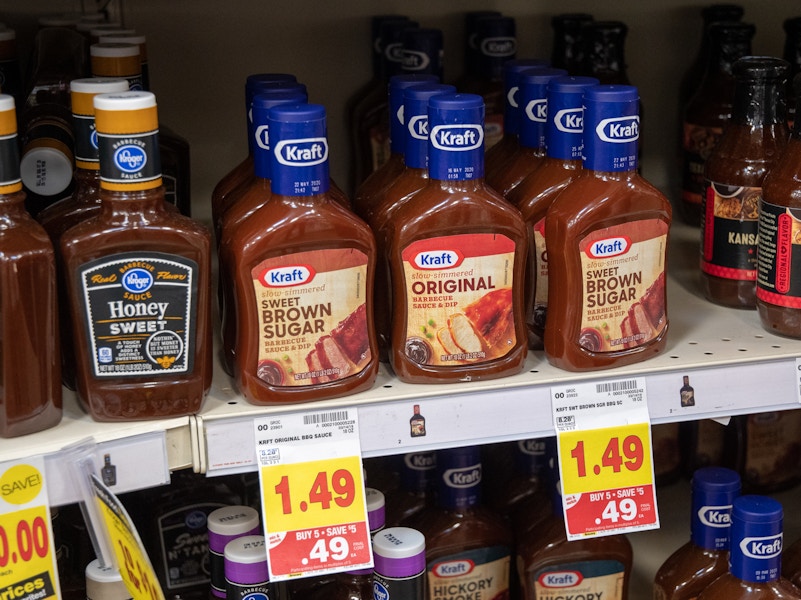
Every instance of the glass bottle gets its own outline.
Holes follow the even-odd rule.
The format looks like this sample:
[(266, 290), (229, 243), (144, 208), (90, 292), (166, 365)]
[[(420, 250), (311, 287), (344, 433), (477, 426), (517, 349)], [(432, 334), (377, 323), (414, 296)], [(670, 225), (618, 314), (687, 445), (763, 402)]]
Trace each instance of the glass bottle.
[(555, 199), (570, 182), (581, 174), (583, 141), (583, 93), (586, 88), (598, 84), (598, 79), (578, 76), (569, 76), (550, 80), (546, 92), (547, 112), (545, 134), (546, 155), (539, 168), (526, 177), (508, 194), (507, 199), (520, 209), (524, 219), (533, 232), (534, 241), (529, 250), (529, 269), (526, 292), (527, 300), (527, 323), (530, 348), (542, 347), (545, 329), (548, 300), (548, 256), (545, 243), (545, 219), (547, 211)]
[(508, 159), (519, 150), (519, 134), (521, 118), (519, 103), (519, 76), (522, 71), (532, 68), (549, 66), (547, 60), (539, 59), (512, 59), (504, 63), (503, 72), (505, 105), (503, 123), (503, 136), (491, 149), (486, 150), (485, 163), (485, 178), (492, 178), (495, 172), (503, 167)]
[(20, 64), (17, 43), (16, 30), (9, 28), (4, 28), (0, 30), (0, 92), (14, 97), (16, 106), (23, 106), (24, 99), (23, 92), (22, 70)]
[(409, 86), (403, 91), (402, 110), (404, 120), (403, 129), (398, 131), (397, 135), (402, 135), (404, 142), (402, 171), (379, 192), (367, 207), (364, 216), (374, 233), (376, 238), (379, 260), (376, 275), (376, 289), (383, 292), (376, 296), (375, 317), (381, 360), (387, 362), (390, 343), (391, 317), (391, 307), (392, 301), (386, 253), (387, 249), (386, 226), (396, 211), (428, 184), (428, 100), (433, 96), (444, 93), (456, 93), (456, 87), (432, 82)]
[[(765, 177), (759, 211), (756, 305), (762, 326), (773, 333), (794, 338), (801, 338), (801, 315), (798, 300), (801, 295), (801, 258), (797, 230), (801, 215), (801, 170), (798, 165), (801, 158), (801, 124), (796, 122), (787, 146), (774, 166)], [(801, 77), (795, 76), (794, 87), (801, 87)], [(796, 104), (801, 103), (801, 94), (795, 94)]]
[(552, 16), (551, 25), (553, 32), (551, 59), (551, 64), (553, 68), (565, 69), (569, 75), (578, 75), (582, 72), (584, 61), (584, 48), (583, 27), (593, 21), (593, 16), (586, 13), (566, 13)]
[(680, 423), (675, 422), (659, 423), (651, 425), (652, 452), (654, 465), (654, 478), (657, 486), (663, 486), (675, 482), (681, 477), (683, 470), (680, 433)]
[(0, 378), (2, 385), (0, 396), (0, 437), (10, 438), (46, 429), (59, 423), (62, 415), (62, 397), (59, 353), (58, 306), (56, 276), (56, 258), (52, 243), (44, 230), (25, 210), (25, 199), (20, 174), (15, 103), (12, 96), (0, 93), (0, 314), (2, 335), (0, 339)]
[(736, 498), (733, 502), (731, 520), (729, 572), (724, 574), (713, 582), (700, 593), (697, 600), (715, 600), (725, 598), (729, 600), (751, 600), (796, 599), (801, 598), (801, 591), (781, 576), (781, 557), (783, 533), (783, 509), (779, 502), (769, 497), (747, 495)]
[(566, 186), (547, 212), (545, 224), (546, 249), (548, 253), (548, 312), (544, 343), (546, 358), (557, 367), (575, 371), (598, 369), (635, 363), (660, 353), (665, 347), (668, 328), (666, 281), (667, 238), (671, 220), (671, 207), (664, 195), (637, 173), (638, 112), (639, 102), (637, 88), (620, 85), (597, 85), (584, 89), (584, 127), (583, 174)]
[(617, 84), (626, 85), (630, 84), (625, 57), (625, 44), (628, 31), (626, 24), (620, 21), (591, 21), (582, 27), (582, 36), (584, 40), (584, 66), (582, 75), (598, 78), (601, 84)]
[(473, 86), (478, 85), (481, 78), (480, 73), (478, 31), (479, 22), (486, 17), (500, 17), (503, 13), (493, 10), (466, 11), (463, 16), (464, 33), (463, 40), (463, 68), (462, 75), (454, 81), (453, 85), (462, 91), (468, 91)]
[(88, 53), (83, 36), (75, 31), (64, 27), (44, 27), (37, 32), (25, 82), (25, 102), (18, 114), (21, 151), (20, 169), (23, 184), (27, 195), (26, 208), (34, 217), (43, 208), (67, 196), (72, 192), (74, 160), (74, 137), (71, 125), (69, 90), (70, 81), (88, 76), (89, 70), (87, 61)]
[(786, 35), (782, 58), (790, 64), (790, 72), (786, 91), (787, 95), (788, 123), (788, 127), (792, 130), (794, 126), (795, 118), (797, 111), (797, 99), (798, 95), (795, 90), (793, 83), (796, 75), (801, 72), (801, 17), (794, 17), (784, 20), (783, 27)]
[[(422, 512), (413, 518), (414, 526), (425, 538), (426, 577), (429, 600), (442, 600), (453, 595), (449, 590), (469, 586), (484, 585), (484, 591), (489, 598), (503, 598), (509, 595), (511, 561), (513, 538), (509, 526), (496, 514), (482, 504), (481, 495), (482, 465), (478, 446), (440, 450), (437, 455), (437, 492), (436, 506)], [(466, 564), (472, 564), (472, 569), (458, 569)]]
[(353, 200), (353, 211), (367, 221), (369, 214), (381, 200), (384, 191), (404, 170), (404, 159), (406, 139), (406, 125), (404, 115), (404, 91), (412, 86), (428, 83), (437, 83), (439, 78), (431, 73), (397, 75), (390, 78), (389, 87), (389, 95), (388, 114), (390, 129), (389, 139), (390, 145), (390, 154), (387, 160), (372, 172), (358, 188)]
[(386, 521), (388, 526), (393, 527), (399, 525), (403, 522), (413, 522), (413, 516), (432, 504), (433, 500), (433, 485), (435, 481), (436, 461), (436, 452), (416, 452), (403, 455), (400, 467), (400, 485), (398, 489), (386, 495)]
[(703, 25), (700, 45), (694, 59), (682, 76), (679, 86), (679, 107), (681, 112), (701, 83), (709, 62), (712, 43), (709, 28), (712, 23), (721, 22), (736, 22), (742, 19), (744, 12), (743, 6), (736, 4), (713, 4), (702, 7), (701, 14)]
[[(469, 94), (441, 94), (429, 98), (429, 180), (428, 185), (397, 210), (387, 226), (387, 253), (391, 276), (393, 300), (390, 363), (399, 380), (417, 383), (438, 383), (496, 378), (518, 372), (523, 368), (527, 351), (522, 283), (524, 278), (528, 238), (520, 213), (489, 188), (483, 181), (483, 101), (480, 96)], [(453, 275), (444, 280), (440, 277), (449, 271)]]
[(97, 217), (78, 224), (62, 235), (61, 246), (72, 324), (78, 398), (94, 419), (102, 421), (123, 421), (193, 414), (198, 411), (212, 380), (210, 287), (211, 283), (210, 235), (206, 228), (190, 219), (166, 209), (159, 165), (156, 97), (150, 92), (128, 92), (95, 95), (94, 102), (100, 161), (101, 210)]
[(440, 29), (430, 28), (407, 28), (403, 30), (401, 72), (407, 74), (425, 74), (437, 76), (438, 80), (443, 80), (444, 54), (444, 46), (443, 33)]
[[(268, 124), (272, 150), (270, 200), (239, 228), (234, 245), (233, 277), (237, 320), (235, 378), (238, 389), (248, 401), (257, 404), (300, 401), (337, 397), (371, 388), (377, 374), (378, 354), (373, 317), (373, 294), (376, 251), (374, 236), (366, 224), (335, 201), (329, 191), (325, 108), (319, 105), (279, 105), (269, 110)], [(308, 292), (298, 297), (298, 290)]]
[(537, 169), (542, 163), (545, 156), (545, 131), (547, 120), (547, 110), (546, 89), (549, 82), (558, 77), (568, 75), (566, 70), (541, 67), (523, 71), (519, 75), (519, 90), (518, 94), (520, 106), (519, 141), (518, 150), (510, 156), (502, 168), (495, 171), (493, 177), (486, 182), (508, 200), (511, 192), (520, 184), (523, 179)]
[(684, 222), (699, 226), (704, 188), (704, 166), (718, 142), (724, 127), (731, 117), (735, 85), (732, 66), (738, 59), (750, 54), (751, 41), (756, 30), (752, 24), (720, 22), (710, 24), (707, 30), (710, 47), (704, 75), (696, 90), (683, 108), (682, 121), (682, 156), (681, 213)]
[(728, 571), (729, 541), (731, 521), (731, 505), (740, 492), (740, 479), (737, 473), (729, 469), (717, 467), (708, 467), (695, 471), (692, 480), (691, 539), (671, 554), (659, 568), (655, 576), (653, 600), (692, 600), (713, 581)]
[(424, 600), (426, 596), (426, 539), (420, 531), (406, 527), (390, 527), (373, 536), (374, 567), (373, 580), (374, 598), (401, 598), (405, 600)]
[(218, 298), (221, 327), (222, 348), (221, 355), (223, 369), (231, 376), (234, 372), (237, 321), (235, 310), (236, 306), (231, 275), (233, 266), (233, 251), (237, 228), (268, 202), (271, 196), (271, 152), (268, 138), (267, 113), (269, 109), (280, 104), (306, 103), (307, 99), (306, 88), (302, 83), (287, 83), (256, 93), (251, 99), (249, 108), (252, 152), (248, 161), (251, 165), (251, 175), (228, 194), (220, 197), (221, 201), (219, 205), (221, 212), (218, 228)]
[(764, 177), (777, 162), (788, 141), (784, 88), (789, 66), (786, 61), (771, 57), (743, 57), (731, 67), (736, 81), (732, 116), (723, 134), (706, 163), (704, 172), (705, 186), (701, 217), (701, 286), (706, 299), (721, 305), (739, 308), (755, 308), (756, 292), (758, 215)]
[[(58, 268), (59, 290), (66, 290), (60, 247), (61, 236), (71, 227), (96, 215), (101, 211), (99, 153), (97, 143), (93, 99), (98, 93), (110, 93), (128, 91), (128, 83), (126, 79), (84, 78), (70, 81), (73, 128), (75, 132), (75, 154), (74, 189), (70, 195), (40, 211), (36, 218), (48, 233), (55, 249)], [(62, 383), (70, 389), (75, 390), (75, 357), (70, 349), (72, 345), (72, 328), (68, 303), (61, 302), (59, 306), (59, 321), (61, 344)]]

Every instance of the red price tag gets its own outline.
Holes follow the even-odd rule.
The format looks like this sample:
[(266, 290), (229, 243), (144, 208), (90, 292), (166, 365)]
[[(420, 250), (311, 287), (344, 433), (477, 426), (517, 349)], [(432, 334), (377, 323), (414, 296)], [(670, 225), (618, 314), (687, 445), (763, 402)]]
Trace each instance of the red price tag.
[(13, 590), (13, 594), (39, 598), (57, 598), (59, 587), (55, 557), (52, 551), (52, 533), (44, 477), (44, 464), (41, 458), (0, 467), (0, 487), (2, 494), (0, 505), (0, 590)]
[(256, 432), (260, 469), (262, 505), (268, 549), (271, 580), (372, 567), (372, 559), (355, 410), (324, 414), (290, 415), (257, 422)]

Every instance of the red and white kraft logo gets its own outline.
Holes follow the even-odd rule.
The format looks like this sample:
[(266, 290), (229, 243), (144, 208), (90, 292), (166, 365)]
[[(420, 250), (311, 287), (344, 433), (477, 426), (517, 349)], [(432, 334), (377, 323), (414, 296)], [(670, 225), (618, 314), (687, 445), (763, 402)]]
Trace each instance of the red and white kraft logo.
[(583, 581), (583, 577), (581, 573), (577, 571), (556, 571), (543, 573), (538, 580), (543, 587), (552, 588), (565, 588), (574, 587), (578, 585)]
[(595, 241), (588, 246), (585, 251), (588, 256), (595, 259), (607, 258), (621, 255), (627, 253), (631, 247), (632, 243), (630, 239), (626, 236), (616, 236)]
[(308, 265), (293, 265), (269, 269), (264, 269), (258, 278), (265, 287), (288, 287), (305, 284), (311, 282), (316, 274), (313, 268)]
[(462, 559), (458, 560), (448, 561), (436, 564), (433, 568), (435, 575), (439, 577), (456, 577), (466, 575), (473, 571), (475, 564), (472, 560), (466, 559)]

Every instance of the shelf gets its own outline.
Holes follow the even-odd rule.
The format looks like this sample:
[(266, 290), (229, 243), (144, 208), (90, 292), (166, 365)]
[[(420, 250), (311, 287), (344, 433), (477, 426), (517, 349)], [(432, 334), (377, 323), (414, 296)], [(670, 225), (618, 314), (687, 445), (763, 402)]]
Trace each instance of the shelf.
[[(298, 411), (325, 411), (340, 407), (357, 408), (364, 457), (554, 435), (551, 417), (551, 388), (575, 382), (597, 382), (636, 377), (644, 378), (652, 423), (727, 417), (738, 414), (798, 408), (801, 341), (778, 337), (762, 329), (756, 311), (731, 309), (711, 304), (701, 296), (698, 283), (698, 230), (676, 222), (672, 229), (669, 259), (668, 306), (670, 325), (666, 352), (645, 362), (628, 367), (584, 373), (567, 372), (551, 366), (541, 352), (531, 352), (524, 371), (516, 376), (491, 381), (436, 385), (406, 384), (395, 379), (384, 365), (372, 390), (344, 398), (299, 405), (252, 406), (236, 394), (229, 377), (221, 371), (215, 373), (214, 388), (197, 418), (199, 450), (197, 470), (214, 474), (256, 470), (253, 420), (267, 415)], [(416, 403), (426, 420), (427, 436), (410, 438), (408, 422)], [(696, 406), (681, 408), (678, 398), (683, 376), (688, 375), (695, 390)]]

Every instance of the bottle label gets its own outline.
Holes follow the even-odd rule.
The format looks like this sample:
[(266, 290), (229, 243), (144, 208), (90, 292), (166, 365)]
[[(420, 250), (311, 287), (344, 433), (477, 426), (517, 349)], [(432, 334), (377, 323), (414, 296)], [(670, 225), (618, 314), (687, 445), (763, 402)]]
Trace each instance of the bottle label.
[(484, 178), (484, 125), (483, 120), (478, 123), (441, 124), (430, 126), (429, 159), (429, 175), (431, 179), (444, 181), (455, 180), (470, 180)]
[(77, 274), (82, 295), (83, 309), (91, 353), (90, 359), (95, 377), (173, 376), (178, 373), (192, 373), (195, 352), (199, 266), (192, 260), (171, 254), (152, 252), (138, 253), (122, 253), (97, 259), (81, 266)]
[(327, 191), (330, 185), (328, 159), (329, 153), (329, 145), (326, 137), (294, 137), (292, 127), (286, 126), (280, 129), (284, 135), (293, 135), (293, 137), (280, 140), (274, 145), (271, 166), (271, 189), (274, 194), (293, 196), (307, 196), (321, 194)]
[(75, 132), (75, 156), (76, 164), (79, 168), (99, 170), (99, 158), (98, 141), (94, 116), (80, 115), (73, 113), (73, 125)]
[(778, 487), (801, 478), (801, 467), (798, 460), (797, 432), (801, 430), (801, 414), (796, 414), (800, 411), (785, 411), (781, 412), (768, 412), (747, 416), (746, 450), (742, 473), (743, 472), (744, 483), (768, 488)]
[(370, 153), (370, 158), (372, 171), (375, 171), (385, 164), (389, 160), (390, 152), (390, 141), (388, 133), (384, 128), (376, 126), (371, 128), (368, 133)]
[(503, 546), (492, 546), (446, 556), (430, 562), (427, 567), (429, 600), (451, 600), (458, 598), (465, 600), (482, 600), (508, 597), (510, 578), (510, 548)]
[(234, 583), (226, 579), (226, 593), (224, 597), (228, 600), (269, 600), (270, 596), (269, 582), (242, 584)]
[(139, 134), (119, 135), (98, 132), (101, 186), (106, 189), (121, 191), (134, 191), (152, 189), (162, 185), (162, 173), (158, 143), (158, 131), (150, 131)]
[(726, 279), (746, 281), (755, 281), (757, 269), (758, 217), (762, 191), (760, 187), (751, 187), (727, 185), (707, 180), (701, 211), (701, 228), (703, 237), (701, 263), (701, 270), (710, 275)]
[(20, 173), (20, 162), (18, 146), (18, 136), (16, 134), (0, 137), (0, 194), (9, 194), (22, 190), (22, 185)]
[(666, 255), (668, 224), (658, 219), (635, 221), (594, 231), (580, 241), (579, 246), (584, 284), (581, 325), (578, 344), (590, 352), (613, 352), (642, 346), (657, 338), (665, 329), (667, 322), (665, 301)]
[(793, 209), (768, 203), (763, 201), (760, 207), (758, 226), (757, 281), (756, 295), (758, 299), (770, 304), (791, 308), (801, 308), (801, 209)]
[(613, 560), (601, 560), (599, 561), (584, 561), (555, 565), (533, 572), (527, 576), (525, 585), (535, 592), (529, 596), (541, 599), (574, 598), (584, 598), (588, 600), (624, 600), (625, 567), (621, 562)]
[(485, 151), (488, 150), (500, 141), (503, 137), (504, 132), (503, 125), (503, 113), (498, 113), (496, 114), (486, 114), (484, 122), (484, 137)]
[(700, 206), (702, 204), (705, 184), (704, 173), (705, 164), (722, 133), (722, 128), (697, 125), (684, 122), (683, 127), (683, 166), (682, 201)]
[(512, 291), (515, 243), (506, 236), (491, 234), (463, 234), (424, 239), (412, 243), (404, 249), (402, 255), (408, 307), (405, 340), (405, 354), (420, 365), (453, 366), (482, 363), (504, 357), (516, 344)]
[(680, 389), (680, 406), (685, 407), (695, 406), (694, 390), (691, 386), (687, 385)]
[(373, 572), (373, 600), (393, 600), (422, 599), (425, 595), (426, 572), (424, 571), (408, 577), (390, 577)]
[(366, 307), (367, 293), (367, 255), (351, 247), (295, 253), (266, 259), (251, 270), (253, 288), (260, 323), (258, 377), (271, 386), (306, 386), (339, 380), (360, 373), (371, 361)]
[(546, 320), (548, 292), (548, 263), (546, 246), (545, 241), (545, 218), (543, 217), (533, 227), (534, 234), (535, 260), (535, 268), (536, 272), (535, 281), (533, 323), (536, 328), (540, 331), (544, 331)]

